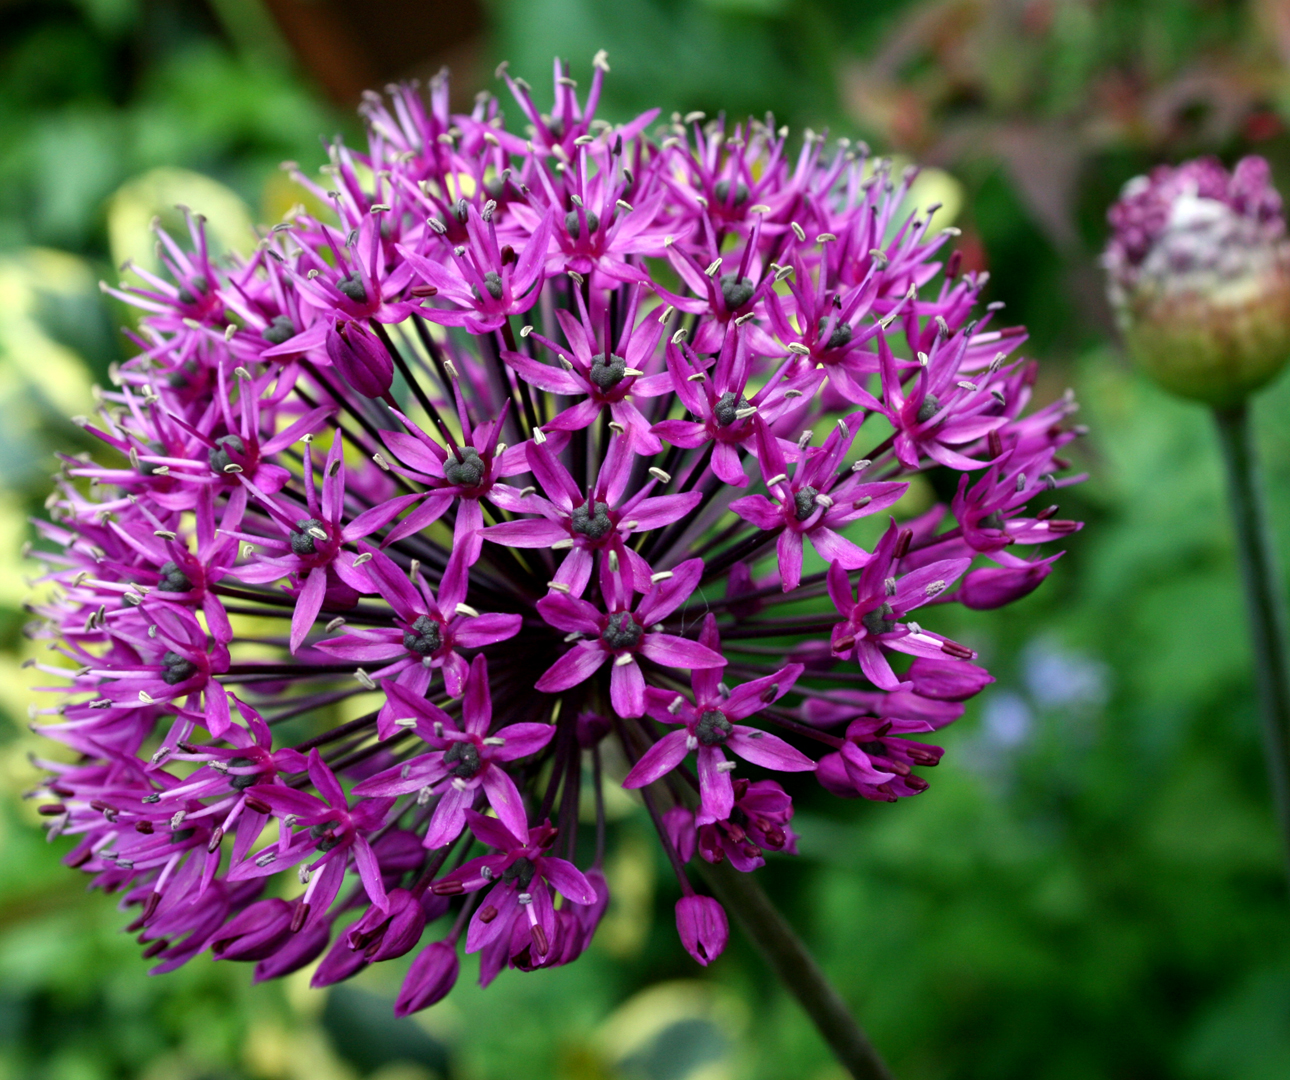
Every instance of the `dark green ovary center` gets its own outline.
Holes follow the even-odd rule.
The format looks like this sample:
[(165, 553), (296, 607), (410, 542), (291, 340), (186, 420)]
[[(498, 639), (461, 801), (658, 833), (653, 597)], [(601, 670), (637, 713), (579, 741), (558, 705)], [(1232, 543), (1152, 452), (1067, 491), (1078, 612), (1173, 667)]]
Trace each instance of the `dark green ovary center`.
[(884, 603), (878, 608), (870, 611), (863, 616), (861, 620), (863, 626), (868, 633), (874, 635), (889, 633), (893, 631), (896, 625), (895, 620), (891, 618), (893, 610), (890, 604)]
[(322, 520), (313, 518), (297, 520), (297, 527), (299, 531), (295, 531), (290, 534), (289, 541), (292, 552), (298, 556), (308, 556), (317, 554), (316, 543), (317, 538), (308, 531), (314, 529), (325, 531)]
[(816, 510), (816, 498), (819, 493), (817, 489), (808, 485), (800, 489), (794, 493), (794, 506), (795, 516), (798, 521), (806, 521)]
[(590, 380), (602, 391), (607, 391), (618, 385), (626, 375), (626, 363), (623, 357), (611, 353), (607, 356), (603, 353), (593, 356), (590, 371)]
[(485, 465), (478, 452), (472, 447), (461, 447), (454, 453), (450, 451), (444, 465), (444, 474), (449, 483), (465, 487), (474, 487), (479, 485), (485, 475)]
[(502, 873), (502, 882), (517, 882), (521, 889), (527, 889), (536, 875), (536, 867), (533, 861), (526, 857), (521, 857), (513, 863)]
[(602, 539), (613, 527), (608, 514), (608, 505), (603, 502), (595, 502), (594, 506), (588, 505), (575, 506), (571, 513), (570, 527), (572, 531), (594, 541)]
[(476, 745), (470, 741), (459, 741), (454, 743), (444, 752), (443, 762), (450, 767), (450, 771), (454, 776), (464, 779), (468, 779), (474, 776), (480, 769), (482, 763), (479, 751)]
[(633, 648), (639, 644), (643, 631), (629, 611), (610, 614), (607, 624), (601, 635), (603, 641), (611, 650), (628, 649)]
[(195, 674), (197, 669), (197, 665), (177, 652), (167, 650), (162, 657), (163, 672), (162, 677), (165, 683), (172, 686), (184, 682)]
[(701, 745), (708, 746), (714, 746), (724, 744), (733, 731), (733, 726), (719, 710), (710, 709), (704, 711), (700, 717), (694, 729), (695, 736)]
[(439, 623), (425, 615), (420, 615), (412, 624), (411, 629), (404, 632), (403, 639), (404, 647), (422, 657), (430, 656), (441, 647), (442, 637)]

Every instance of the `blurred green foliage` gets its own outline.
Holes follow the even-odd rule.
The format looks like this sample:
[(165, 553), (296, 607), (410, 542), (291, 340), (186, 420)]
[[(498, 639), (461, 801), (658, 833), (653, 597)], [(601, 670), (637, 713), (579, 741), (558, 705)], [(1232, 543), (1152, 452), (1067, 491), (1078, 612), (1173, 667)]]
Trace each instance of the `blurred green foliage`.
[[(857, 4), (841, 0), (492, 0), (493, 52), (540, 89), (553, 53), (571, 57), (584, 78), (597, 47), (611, 52), (606, 111), (617, 118), (646, 107), (765, 112), (934, 161), (966, 182), (965, 241), (1045, 363), (1040, 397), (1075, 386), (1092, 432), (1077, 454), (1091, 482), (1061, 495), (1062, 514), (1088, 520), (1043, 591), (1001, 614), (937, 611), (938, 627), (974, 645), (999, 679), (944, 736), (948, 752), (926, 795), (894, 806), (844, 803), (798, 784), (801, 858), (774, 860), (763, 875), (903, 1080), (1281, 1080), (1290, 1074), (1290, 916), (1253, 709), (1247, 648), (1213, 436), (1201, 410), (1169, 400), (1127, 371), (1101, 328), (1093, 263), (1105, 205), (1126, 177), (1163, 155), (1258, 148), (1284, 163), (1283, 5), (1141, 0)], [(635, 811), (614, 821), (613, 908), (593, 950), (573, 967), (473, 986), (471, 963), (452, 998), (410, 1021), (394, 1021), (388, 1007), (402, 971), (390, 963), (326, 994), (307, 990), (307, 975), (253, 988), (248, 968), (201, 958), (165, 979), (150, 979), (118, 911), (59, 864), (18, 795), (31, 780), (24, 686), (18, 511), (42, 499), (50, 446), (82, 447), (65, 417), (89, 378), (49, 380), (58, 362), (100, 372), (120, 352), (92, 278), (110, 272), (106, 198), (134, 175), (166, 164), (216, 177), (258, 213), (275, 204), (278, 159), (321, 160), (319, 136), (347, 126), (296, 73), (232, 48), (205, 7), (143, 0), (9, 1), (0, 13), (0, 256), (0, 788), (0, 1079), (47, 1080), (357, 1080), (501, 1080), (516, 1075), (565, 1080), (835, 1080), (839, 1075), (812, 1029), (737, 934), (723, 960), (700, 972), (675, 944), (667, 869)], [(1290, 388), (1284, 380), (1258, 402), (1259, 434), (1284, 558), (1290, 558)], [(20, 251), (32, 245), (62, 248), (86, 262)]]

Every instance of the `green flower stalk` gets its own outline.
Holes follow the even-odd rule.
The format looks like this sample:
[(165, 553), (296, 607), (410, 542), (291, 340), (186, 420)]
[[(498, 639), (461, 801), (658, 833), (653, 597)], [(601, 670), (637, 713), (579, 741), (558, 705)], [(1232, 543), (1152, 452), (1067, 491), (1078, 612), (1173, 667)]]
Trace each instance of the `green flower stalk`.
[(1249, 419), (1248, 397), (1276, 377), (1290, 358), (1290, 243), (1286, 240), (1281, 198), (1272, 185), (1267, 161), (1247, 156), (1230, 173), (1213, 158), (1194, 160), (1176, 168), (1162, 167), (1131, 181), (1107, 216), (1115, 230), (1103, 260), (1109, 274), (1109, 294), (1132, 356), (1155, 381), (1173, 393), (1208, 404), (1213, 410), (1226, 467), (1255, 658), (1255, 678), (1261, 708), (1273, 796), (1290, 866), (1290, 671), (1284, 579), (1275, 558)]

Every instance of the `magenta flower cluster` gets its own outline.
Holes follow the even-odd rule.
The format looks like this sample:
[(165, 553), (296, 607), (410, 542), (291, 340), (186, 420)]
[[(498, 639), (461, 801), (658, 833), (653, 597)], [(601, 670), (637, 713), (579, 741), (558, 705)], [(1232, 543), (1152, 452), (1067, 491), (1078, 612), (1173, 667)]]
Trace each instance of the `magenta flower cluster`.
[[(1056, 516), (1072, 400), (1028, 411), (1036, 368), (1013, 357), (1026, 335), (977, 303), (986, 275), (963, 274), (929, 208), (907, 205), (915, 172), (808, 132), (797, 151), (774, 124), (646, 115), (619, 127), (594, 118), (607, 64), (598, 56), (586, 100), (558, 62), (550, 114), (504, 71), (526, 134), (506, 130), (499, 101), (483, 95), (470, 115), (450, 114), (444, 81), (368, 97), (366, 152), (334, 144), (320, 182), (292, 170), (314, 203), (264, 233), (250, 258), (212, 258), (199, 217), (190, 218), (190, 247), (159, 231), (164, 272), (108, 291), (142, 311), (133, 357), (84, 428), (103, 444), (105, 463), (69, 455), (35, 554), (50, 566), (33, 629), (60, 657), (39, 670), (61, 682), (38, 730), (59, 744), (39, 793), (53, 833), (76, 839), (65, 861), (120, 898), (147, 956), (169, 971), (199, 954), (255, 962), (259, 980), (314, 963), (317, 986), (419, 948), (396, 1006), (404, 1014), (442, 999), (458, 976), (457, 940), (481, 956), (481, 976), (569, 963), (587, 947), (606, 908), (604, 784), (618, 780), (644, 802), (680, 881), (679, 938), (701, 964), (722, 952), (727, 915), (689, 881), (694, 859), (750, 871), (795, 846), (788, 773), (843, 797), (891, 801), (921, 792), (942, 751), (917, 739), (951, 722), (991, 679), (970, 648), (920, 624), (945, 603), (995, 609), (1033, 591), (1058, 557), (1040, 550), (1080, 527)], [(917, 472), (937, 469), (953, 499), (901, 524), (890, 515)]]

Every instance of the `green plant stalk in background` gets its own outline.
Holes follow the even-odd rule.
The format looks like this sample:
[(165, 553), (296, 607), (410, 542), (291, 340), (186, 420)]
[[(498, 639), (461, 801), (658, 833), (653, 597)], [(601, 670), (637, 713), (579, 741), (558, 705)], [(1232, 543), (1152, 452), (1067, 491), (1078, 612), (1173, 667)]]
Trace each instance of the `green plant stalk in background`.
[(1241, 573), (1246, 595), (1257, 689), (1263, 721), (1266, 751), (1276, 814), (1286, 849), (1287, 871), (1290, 875), (1290, 663), (1287, 658), (1288, 635), (1285, 584), (1276, 559), (1249, 418), (1248, 402), (1213, 409), (1226, 467)]
[(716, 897), (736, 919), (749, 940), (754, 944), (780, 981), (794, 996), (813, 1022), (840, 1062), (856, 1080), (894, 1080), (893, 1076), (851, 1013), (842, 997), (829, 981), (801, 940), (753, 877), (735, 870), (726, 861), (715, 864), (700, 863), (699, 869)]

